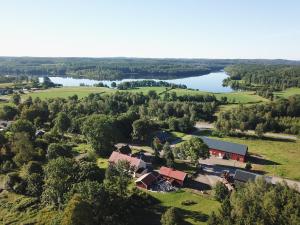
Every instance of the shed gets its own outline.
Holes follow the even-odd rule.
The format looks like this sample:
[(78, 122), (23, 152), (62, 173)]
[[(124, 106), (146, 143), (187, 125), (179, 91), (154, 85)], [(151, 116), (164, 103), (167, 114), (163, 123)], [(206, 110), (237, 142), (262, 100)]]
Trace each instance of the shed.
[(246, 171), (238, 169), (235, 172), (234, 176), (234, 180), (239, 182), (243, 182), (244, 183), (250, 181), (255, 181), (256, 178), (261, 177), (261, 175)]

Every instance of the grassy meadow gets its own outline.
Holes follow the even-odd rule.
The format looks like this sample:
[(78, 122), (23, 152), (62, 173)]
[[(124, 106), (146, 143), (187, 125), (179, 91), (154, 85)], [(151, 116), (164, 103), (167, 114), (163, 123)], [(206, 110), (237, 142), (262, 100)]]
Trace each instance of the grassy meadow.
[[(21, 96), (25, 98), (30, 95), (33, 98), (38, 97), (42, 99), (59, 97), (64, 98), (77, 94), (79, 98), (85, 97), (92, 93), (112, 93), (117, 91), (116, 89), (112, 89), (103, 87), (62, 87), (60, 88), (54, 88), (43, 90), (27, 93)], [(254, 92), (242, 92), (220, 93), (213, 93), (194, 90), (182, 89), (173, 89), (166, 92), (170, 92), (176, 92), (177, 95), (182, 95), (187, 94), (191, 95), (202, 94), (214, 94), (219, 100), (222, 97), (227, 97), (229, 102), (234, 102), (235, 104), (242, 103), (256, 103), (263, 102), (268, 100), (259, 96), (254, 94)], [(143, 87), (134, 89), (126, 90), (123, 91), (148, 93), (151, 90), (155, 90), (159, 95), (167, 91), (165, 87)]]
[(274, 93), (275, 95), (276, 96), (280, 97), (287, 98), (292, 95), (300, 94), (300, 88), (291, 88), (287, 89), (283, 91), (276, 92)]
[[(158, 202), (148, 208), (148, 213), (138, 216), (137, 221), (137, 225), (139, 220), (145, 222), (146, 220), (148, 225), (160, 225), (159, 221), (162, 213), (169, 207), (175, 207), (179, 210), (183, 217), (186, 225), (192, 224), (195, 225), (202, 224), (206, 224), (208, 217), (213, 211), (217, 211), (220, 205), (217, 201), (213, 200), (208, 196), (204, 196), (192, 193), (184, 189), (176, 192), (166, 193), (148, 192), (151, 196), (155, 198)], [(187, 206), (181, 204), (182, 202), (187, 200), (194, 201), (194, 204)]]

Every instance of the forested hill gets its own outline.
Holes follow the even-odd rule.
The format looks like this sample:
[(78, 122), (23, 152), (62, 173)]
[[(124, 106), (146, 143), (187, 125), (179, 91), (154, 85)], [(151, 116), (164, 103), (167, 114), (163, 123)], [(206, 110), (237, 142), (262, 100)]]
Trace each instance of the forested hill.
[(285, 88), (294, 87), (300, 87), (300, 65), (252, 65), (243, 64), (239, 65), (232, 65), (225, 68), (225, 71), (230, 75), (230, 79), (225, 80), (225, 84), (234, 81), (244, 80), (244, 83), (237, 83), (239, 87), (243, 89), (248, 88), (254, 85), (264, 86), (270, 89), (280, 90), (284, 90)]
[(0, 75), (30, 75), (39, 76), (43, 75), (48, 76), (66, 76), (99, 79), (110, 79), (110, 80), (126, 78), (136, 78), (151, 79), (155, 78), (164, 79), (179, 78), (183, 77), (196, 76), (206, 74), (223, 69), (229, 65), (245, 63), (248, 64), (260, 64), (271, 65), (275, 64), (290, 65), (300, 64), (300, 61), (276, 60), (260, 60), (238, 59), (157, 59), (135, 58), (54, 58), (18, 57), (0, 57)]

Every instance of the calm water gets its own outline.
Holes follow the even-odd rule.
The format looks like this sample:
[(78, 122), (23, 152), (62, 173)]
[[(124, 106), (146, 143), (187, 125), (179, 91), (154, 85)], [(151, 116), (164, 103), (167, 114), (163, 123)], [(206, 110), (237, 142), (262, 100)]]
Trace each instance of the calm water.
[[(179, 84), (183, 84), (190, 88), (194, 89), (198, 89), (202, 91), (215, 92), (230, 92), (233, 90), (229, 87), (223, 87), (222, 84), (223, 79), (227, 78), (228, 76), (225, 72), (221, 71), (222, 72), (216, 72), (201, 76), (184, 78), (167, 80), (162, 80), (171, 83)], [(107, 85), (110, 86), (113, 81), (109, 81), (105, 80), (101, 81), (88, 79), (79, 79), (67, 77), (49, 77), (51, 81), (58, 84), (62, 84), (64, 86), (81, 86), (79, 85), (83, 83), (86, 85), (93, 85), (102, 82)], [(115, 81), (117, 84), (125, 81), (144, 80), (146, 79), (122, 79), (124, 80), (119, 80)], [(159, 81), (155, 79), (154, 79), (152, 80)]]

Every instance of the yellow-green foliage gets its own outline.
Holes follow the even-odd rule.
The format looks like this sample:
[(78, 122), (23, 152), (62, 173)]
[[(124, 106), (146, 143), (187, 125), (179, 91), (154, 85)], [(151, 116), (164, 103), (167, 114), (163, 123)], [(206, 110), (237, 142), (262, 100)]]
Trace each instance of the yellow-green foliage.
[(0, 195), (0, 224), (9, 224), (13, 225), (26, 224), (31, 224), (48, 225), (53, 223), (59, 217), (60, 213), (54, 209), (48, 208), (39, 208), (37, 199), (35, 198), (27, 197), (4, 191)]

